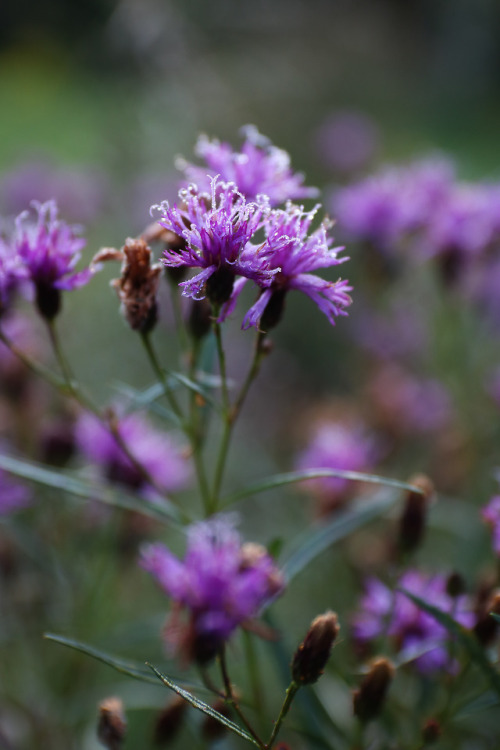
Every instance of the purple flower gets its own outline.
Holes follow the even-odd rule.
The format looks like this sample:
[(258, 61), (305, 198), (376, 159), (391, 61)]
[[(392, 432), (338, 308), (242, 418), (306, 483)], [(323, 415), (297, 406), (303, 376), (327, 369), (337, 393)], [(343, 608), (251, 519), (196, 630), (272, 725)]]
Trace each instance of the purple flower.
[(16, 511), (24, 508), (30, 505), (32, 501), (32, 493), (30, 489), (9, 477), (4, 471), (0, 470), (0, 516), (9, 514)]
[[(152, 544), (144, 548), (140, 563), (144, 569), (152, 574), (162, 589), (170, 596), (174, 603), (174, 622), (165, 631), (171, 646), (179, 647), (201, 662), (208, 661), (216, 655), (222, 645), (240, 624), (258, 615), (263, 605), (282, 592), (284, 585), (283, 577), (264, 548), (256, 544), (242, 544), (231, 516), (219, 516), (189, 527), (185, 558), (182, 562), (162, 544)], [(187, 609), (190, 614), (189, 625), (179, 630), (177, 616), (182, 609)]]
[(199, 167), (178, 159), (178, 166), (185, 174), (188, 180), (197, 184), (200, 190), (210, 190), (209, 178), (219, 174), (225, 182), (234, 182), (240, 192), (249, 200), (256, 200), (259, 195), (265, 194), (273, 207), (290, 200), (314, 197), (318, 194), (317, 189), (303, 186), (304, 176), (298, 173), (293, 173), (290, 167), (290, 157), (286, 152), (272, 145), (269, 140), (260, 134), (255, 126), (248, 125), (241, 130), (246, 139), (240, 152), (235, 152), (229, 144), (214, 140), (210, 141), (205, 135), (199, 136), (194, 152), (205, 161), (206, 166)]
[(490, 501), (481, 511), (481, 515), (483, 519), (492, 529), (492, 535), (493, 549), (496, 555), (500, 556), (500, 496), (497, 495), (492, 497)]
[[(157, 486), (168, 492), (175, 492), (184, 488), (190, 479), (190, 469), (179, 445), (167, 434), (157, 431), (142, 417), (135, 412), (118, 419), (118, 431), (131, 454), (145, 469)], [(149, 499), (154, 499), (155, 491), (148, 483), (117, 442), (108, 429), (91, 414), (83, 413), (76, 424), (76, 444), (85, 457), (93, 463), (99, 466), (107, 479), (124, 485), (138, 491)]]
[(185, 248), (165, 251), (164, 265), (172, 267), (188, 266), (204, 269), (194, 277), (180, 284), (184, 296), (201, 299), (206, 295), (215, 304), (231, 303), (234, 298), (234, 283), (236, 276), (241, 276), (267, 286), (276, 272), (271, 270), (263, 253), (257, 251), (248, 242), (262, 225), (269, 212), (269, 206), (266, 196), (260, 196), (256, 202), (247, 202), (234, 183), (222, 183), (215, 177), (210, 180), (211, 196), (200, 191), (193, 184), (178, 193), (182, 203), (181, 207), (171, 206), (166, 202), (154, 207), (162, 213), (159, 224), (183, 238), (186, 243)]
[(373, 157), (379, 145), (379, 135), (374, 121), (361, 112), (348, 110), (338, 110), (327, 117), (316, 132), (314, 142), (317, 154), (322, 164), (326, 162), (333, 170), (347, 174), (363, 169)]
[(330, 282), (310, 273), (318, 269), (332, 267), (349, 259), (337, 257), (342, 248), (332, 248), (333, 238), (328, 236), (329, 222), (325, 221), (315, 231), (308, 235), (309, 229), (319, 206), (307, 213), (303, 207), (287, 202), (286, 210), (274, 210), (265, 224), (266, 240), (259, 250), (269, 261), (270, 265), (276, 272), (256, 302), (250, 309), (244, 319), (243, 328), (253, 326), (267, 330), (278, 322), (286, 292), (293, 289), (303, 292), (314, 301), (333, 325), (336, 315), (346, 315), (344, 308), (352, 302), (348, 293), (351, 289), (347, 281)]
[(38, 214), (37, 220), (33, 222), (28, 211), (21, 213), (16, 220), (16, 228), (11, 241), (12, 248), (19, 257), (35, 289), (37, 305), (42, 315), (50, 319), (56, 315), (60, 307), (60, 291), (75, 289), (87, 283), (95, 270), (89, 268), (75, 273), (74, 268), (80, 257), (85, 240), (77, 236), (77, 228), (67, 224), (57, 218), (57, 207), (55, 201), (49, 201), (43, 204), (34, 201), (32, 205)]
[(3, 315), (11, 306), (14, 295), (21, 285), (26, 276), (26, 272), (19, 257), (9, 243), (7, 243), (0, 235), (0, 315)]
[[(353, 638), (362, 643), (366, 643), (385, 635), (392, 639), (402, 662), (415, 661), (415, 666), (423, 673), (430, 673), (444, 669), (454, 669), (455, 665), (450, 660), (447, 645), (450, 633), (430, 615), (422, 610), (400, 591), (393, 592), (378, 579), (372, 578), (367, 580), (365, 587), (365, 594), (360, 603), (359, 609), (352, 622)], [(409, 570), (400, 577), (397, 587), (408, 591), (438, 609), (449, 614), (461, 625), (469, 628), (473, 626), (475, 619), (466, 596), (450, 597), (446, 590), (447, 580), (443, 575), (426, 575), (416, 570)]]
[[(340, 422), (325, 422), (320, 424), (309, 444), (299, 457), (296, 466), (298, 470), (317, 469), (325, 469), (355, 471), (366, 471), (372, 469), (380, 451), (373, 436), (369, 435), (362, 424), (344, 424)], [(325, 510), (331, 510), (344, 500), (353, 483), (347, 479), (334, 477), (326, 477), (308, 481), (306, 485), (319, 495)]]

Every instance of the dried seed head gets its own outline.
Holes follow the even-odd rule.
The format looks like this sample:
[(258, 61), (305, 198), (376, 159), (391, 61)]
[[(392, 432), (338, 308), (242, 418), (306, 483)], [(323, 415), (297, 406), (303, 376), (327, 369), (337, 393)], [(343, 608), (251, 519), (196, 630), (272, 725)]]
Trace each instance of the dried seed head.
[(359, 688), (353, 692), (353, 708), (354, 714), (361, 722), (367, 722), (374, 718), (380, 713), (389, 687), (393, 679), (395, 672), (394, 667), (390, 661), (383, 657), (372, 661), (368, 672), (362, 681)]
[(171, 701), (159, 715), (156, 722), (154, 730), (154, 741), (157, 746), (165, 746), (174, 740), (181, 728), (186, 711), (189, 705), (182, 697), (178, 696)]
[(434, 493), (434, 488), (430, 479), (424, 475), (416, 475), (409, 480), (409, 483), (421, 489), (423, 493), (412, 491), (408, 491), (402, 515), (399, 522), (399, 544), (401, 549), (407, 552), (413, 551), (422, 542), (425, 532), (427, 510)]
[(121, 699), (114, 697), (108, 697), (99, 704), (99, 715), (97, 731), (97, 735), (101, 743), (109, 750), (121, 750), (124, 741), (126, 730), (126, 720)]
[(310, 684), (316, 682), (322, 674), (330, 655), (333, 644), (340, 630), (337, 615), (330, 611), (315, 618), (310, 627), (304, 640), (300, 645), (294, 655), (291, 668), (293, 680), (300, 685)]
[(113, 281), (112, 284), (116, 289), (121, 302), (122, 312), (132, 329), (142, 332), (147, 332), (155, 325), (157, 316), (157, 295), (160, 275), (163, 268), (162, 263), (151, 264), (151, 251), (144, 240), (128, 238), (123, 248), (124, 257), (120, 278)]

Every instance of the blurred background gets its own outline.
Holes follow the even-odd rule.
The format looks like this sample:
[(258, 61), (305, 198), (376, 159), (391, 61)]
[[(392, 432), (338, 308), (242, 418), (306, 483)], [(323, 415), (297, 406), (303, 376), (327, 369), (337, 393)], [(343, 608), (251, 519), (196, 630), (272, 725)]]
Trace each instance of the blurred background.
[[(401, 162), (433, 153), (453, 158), (460, 178), (500, 181), (500, 4), (494, 0), (229, 0), (46, 0), (42, 3), (20, 0), (0, 4), (0, 215), (15, 216), (33, 200), (58, 199), (62, 218), (85, 226), (87, 261), (102, 246), (121, 247), (126, 237), (138, 235), (150, 220), (149, 206), (176, 195), (178, 176), (173, 163), (179, 154), (189, 159), (199, 132), (240, 145), (239, 128), (250, 122), (292, 157), (293, 168), (305, 172), (307, 185), (318, 185), (328, 211), (334, 190), (390, 161)], [(131, 655), (162, 658), (156, 635), (162, 622), (159, 596), (136, 568), (136, 546), (110, 564), (110, 555), (124, 544), (116, 528), (100, 526), (90, 534), (63, 504), (56, 519), (34, 509), (35, 536), (14, 527), (0, 544), (4, 586), (17, 608), (1, 636), (9, 685), (0, 702), (0, 726), (13, 747), (94, 748), (94, 705), (115, 689), (143, 719), (134, 723), (129, 747), (139, 746), (152, 709), (164, 704), (162, 693), (122, 681), (84, 657), (39, 642), (40, 629), (52, 629)], [(366, 345), (351, 346), (358, 319), (355, 291), (352, 321), (341, 320), (334, 330), (308, 299), (294, 299), (276, 336), (276, 349), (249, 404), (249, 418), (238, 435), (227, 480), (234, 485), (274, 470), (290, 470), (318, 411), (346, 420), (366, 397)], [(407, 438), (385, 434), (371, 460), (356, 468), (372, 468), (382, 460), (382, 471), (404, 479), (415, 470), (436, 471), (438, 489), (479, 506), (493, 491), (492, 469), (497, 458), (499, 398), (493, 411), (481, 385), (479, 398), (469, 390), (478, 377), (473, 367), (462, 377), (472, 329), (482, 380), (498, 363), (490, 332), (463, 320), (456, 336), (454, 306), (438, 313), (439, 330), (446, 333), (446, 351), (419, 364), (420, 374), (446, 384), (456, 419)], [(107, 286), (118, 270), (107, 268), (87, 287), (66, 297), (61, 325), (68, 355), (80, 377), (104, 404), (115, 396), (119, 379), (140, 388), (153, 380), (138, 343), (121, 319), (115, 294)], [(366, 534), (342, 557), (335, 551), (297, 586), (291, 601), (278, 605), (278, 615), (291, 626), (290, 643), (295, 644), (318, 607), (354, 607), (353, 586), (365, 568), (385, 557), (377, 537)], [(454, 507), (453, 536), (439, 517), (425, 553), (435, 564), (482, 566), (487, 536), (479, 521), (470, 524), (470, 512), (459, 504)], [(303, 496), (298, 493), (271, 506), (263, 501), (243, 510), (246, 536), (268, 543), (282, 523), (281, 535), (318, 512), (304, 510)], [(165, 287), (157, 341), (164, 362), (176, 356), (171, 310)], [(239, 377), (250, 346), (241, 339), (238, 316), (231, 324), (230, 372)], [(357, 249), (348, 248), (351, 259), (342, 272), (355, 280), (365, 273)], [(325, 596), (325, 582), (336, 569), (337, 603)], [(416, 290), (414, 303), (426, 307), (426, 284)], [(138, 623), (136, 593), (143, 588), (143, 617)], [(261, 529), (264, 512), (272, 531)], [(334, 232), (345, 241), (341, 223)], [(20, 550), (29, 562), (19, 563)]]

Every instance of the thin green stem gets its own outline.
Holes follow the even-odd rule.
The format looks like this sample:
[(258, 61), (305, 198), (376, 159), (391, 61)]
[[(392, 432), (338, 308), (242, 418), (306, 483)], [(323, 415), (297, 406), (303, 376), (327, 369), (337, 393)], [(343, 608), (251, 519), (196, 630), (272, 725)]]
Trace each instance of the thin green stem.
[(226, 369), (226, 361), (222, 338), (221, 324), (217, 322), (218, 310), (214, 310), (214, 316), (215, 320), (213, 326), (216, 341), (219, 364), (221, 382), (222, 398), (222, 404), (225, 415), (229, 415), (230, 409), (229, 391), (228, 389)]
[(43, 365), (32, 358), (27, 354), (21, 350), (0, 330), (0, 339), (19, 360), (35, 374), (66, 395), (68, 390), (65, 380), (61, 378)]
[(257, 660), (252, 636), (247, 630), (243, 630), (243, 636), (245, 651), (247, 669), (249, 677), (253, 698), (254, 707), (258, 714), (261, 714), (264, 702), (264, 695), (259, 673), (257, 666)]
[[(202, 450), (203, 436), (201, 430), (199, 415), (199, 410), (197, 404), (197, 395), (195, 391), (191, 389), (189, 397), (190, 433), (193, 460), (206, 515), (210, 515), (210, 491), (204, 463)], [(200, 347), (200, 343), (197, 339), (193, 344), (189, 372), (189, 377), (191, 381), (196, 382), (196, 371)]]
[(225, 651), (223, 648), (219, 655), (219, 661), (225, 692), (225, 700), (231, 706), (250, 734), (258, 744), (261, 750), (268, 750), (266, 745), (256, 732), (244, 714), (239, 706), (235, 695), (234, 694), (231, 682), (229, 676), (225, 656)]
[(293, 680), (288, 687), (286, 692), (284, 701), (277, 719), (275, 723), (269, 740), (266, 746), (266, 750), (271, 750), (275, 740), (280, 730), (282, 724), (289, 710), (294, 698), (301, 686), (295, 682)]
[(183, 423), (183, 416), (182, 411), (168, 383), (167, 377), (166, 373), (160, 364), (156, 354), (156, 352), (152, 343), (150, 333), (141, 333), (141, 339), (153, 370), (159, 381), (163, 387), (164, 393), (172, 410)]
[(183, 352), (187, 351), (189, 347), (187, 334), (182, 313), (181, 302), (181, 297), (179, 291), (179, 287), (177, 283), (169, 279), (169, 283), (171, 290), (171, 298), (175, 324), (180, 345)]

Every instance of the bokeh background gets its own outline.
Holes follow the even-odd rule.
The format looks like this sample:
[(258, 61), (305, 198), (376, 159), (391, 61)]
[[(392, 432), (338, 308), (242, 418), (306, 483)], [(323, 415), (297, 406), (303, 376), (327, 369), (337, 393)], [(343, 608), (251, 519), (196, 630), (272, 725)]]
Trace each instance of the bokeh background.
[[(250, 122), (292, 155), (293, 166), (307, 174), (307, 184), (319, 186), (327, 203), (335, 188), (387, 161), (402, 161), (434, 152), (452, 156), (462, 179), (500, 180), (500, 5), (494, 0), (223, 0), (19, 1), (0, 5), (0, 215), (13, 216), (35, 199), (58, 198), (63, 217), (85, 226), (88, 259), (102, 246), (120, 247), (127, 236), (136, 236), (149, 221), (149, 205), (175, 197), (178, 176), (173, 165), (178, 154), (189, 158), (199, 132), (238, 144), (240, 126)], [(38, 533), (33, 537), (16, 530), (16, 550), (23, 549), (31, 562), (22, 565), (24, 588), (14, 590), (18, 609), (0, 644), (9, 684), (0, 711), (13, 747), (95, 748), (93, 707), (107, 692), (118, 691), (138, 718), (133, 725), (130, 748), (151, 723), (151, 706), (160, 707), (165, 699), (153, 688), (119, 685), (104, 667), (39, 640), (41, 630), (50, 629), (142, 658), (147, 637), (155, 642), (147, 656), (161, 658), (157, 633), (163, 619), (151, 585), (143, 594), (144, 617), (137, 619), (137, 594), (146, 584), (131, 555), (125, 560), (108, 553), (119, 545), (117, 528), (81, 529), (68, 506), (53, 517), (37, 511)], [(228, 480), (234, 484), (275, 469), (288, 470), (300, 445), (302, 426), (323, 398), (337, 414), (339, 397), (356, 401), (364, 384), (357, 353), (350, 348), (350, 325), (341, 321), (334, 332), (308, 299), (296, 299), (276, 336), (276, 351), (249, 405), (250, 418), (238, 435)], [(116, 298), (106, 285), (117, 271), (106, 268), (90, 286), (66, 299), (62, 328), (67, 351), (76, 371), (102, 402), (110, 399), (118, 379), (141, 388), (153, 380), (139, 346), (118, 314)], [(290, 643), (295, 643), (326, 598), (325, 582), (335, 569), (339, 601), (353, 605), (351, 561), (371, 544), (375, 561), (379, 553), (375, 539), (362, 538), (344, 558), (335, 552), (304, 577), (291, 602), (280, 605), (281, 620), (290, 623)], [(476, 418), (472, 455), (467, 440), (465, 453), (438, 454), (472, 470), (443, 480), (443, 488), (479, 505), (491, 494), (498, 429), (484, 424)], [(428, 551), (431, 560), (480, 564), (481, 529), (466, 532), (469, 517), (461, 504), (454, 506), (456, 536), (441, 536), (443, 521), (437, 523)], [(243, 511), (248, 536), (267, 542), (280, 523), (283, 535), (307, 516), (300, 494), (270, 507), (264, 500)], [(456, 384), (468, 352), (463, 332), (429, 373), (446, 379), (463, 421), (469, 415), (468, 389), (475, 376)], [(405, 448), (385, 470), (400, 477), (437, 463), (434, 448), (425, 440)], [(176, 355), (169, 302), (165, 297), (158, 346), (165, 361)], [(235, 320), (230, 365), (237, 376), (249, 353)], [(348, 277), (362, 274), (356, 254), (351, 253)], [(339, 688), (337, 712), (346, 705)], [(45, 552), (52, 547), (58, 551), (47, 561)], [(442, 325), (453, 328), (453, 314)]]

